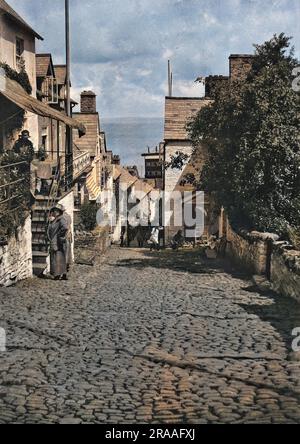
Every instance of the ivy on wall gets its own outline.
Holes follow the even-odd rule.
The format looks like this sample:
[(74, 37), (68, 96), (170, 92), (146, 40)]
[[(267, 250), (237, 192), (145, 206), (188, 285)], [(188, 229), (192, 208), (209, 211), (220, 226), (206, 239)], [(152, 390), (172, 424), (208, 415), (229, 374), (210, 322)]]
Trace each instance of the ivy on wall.
[[(16, 235), (17, 229), (25, 223), (30, 206), (31, 195), (30, 190), (30, 161), (26, 155), (18, 155), (11, 151), (9, 151), (0, 157), (0, 167), (16, 164), (19, 164), (8, 169), (8, 168), (0, 169), (0, 186), (5, 186), (0, 189), (0, 240), (7, 237), (7, 236)], [(8, 202), (1, 203), (10, 197), (14, 198)], [(23, 181), (18, 182), (21, 178)]]

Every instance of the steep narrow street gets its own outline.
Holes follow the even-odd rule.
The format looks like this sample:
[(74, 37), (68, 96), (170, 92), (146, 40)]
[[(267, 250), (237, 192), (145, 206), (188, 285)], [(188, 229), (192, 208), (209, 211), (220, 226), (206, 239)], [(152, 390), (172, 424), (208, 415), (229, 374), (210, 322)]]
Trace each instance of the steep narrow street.
[(164, 252), (151, 254), (147, 251), (111, 249), (103, 263), (94, 267), (76, 266), (69, 282), (51, 282), (42, 280), (26, 281), (13, 288), (0, 289), (0, 325), (7, 331), (7, 352), (1, 353), (0, 368), (0, 423), (47, 423), (175, 423), (179, 422), (198, 423), (256, 423), (300, 423), (300, 363), (294, 360), (291, 352), (292, 330), (300, 325), (299, 305), (289, 299), (255, 292), (249, 279), (218, 262), (207, 262), (199, 258), (198, 252)]

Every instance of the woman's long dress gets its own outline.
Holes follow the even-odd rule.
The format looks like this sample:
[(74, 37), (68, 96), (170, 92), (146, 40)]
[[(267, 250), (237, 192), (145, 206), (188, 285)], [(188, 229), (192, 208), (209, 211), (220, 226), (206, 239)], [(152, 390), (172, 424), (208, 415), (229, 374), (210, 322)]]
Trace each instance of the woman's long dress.
[(68, 230), (68, 225), (64, 217), (60, 216), (50, 223), (48, 229), (48, 236), (50, 243), (50, 272), (54, 277), (58, 277), (67, 274), (67, 268), (66, 237)]

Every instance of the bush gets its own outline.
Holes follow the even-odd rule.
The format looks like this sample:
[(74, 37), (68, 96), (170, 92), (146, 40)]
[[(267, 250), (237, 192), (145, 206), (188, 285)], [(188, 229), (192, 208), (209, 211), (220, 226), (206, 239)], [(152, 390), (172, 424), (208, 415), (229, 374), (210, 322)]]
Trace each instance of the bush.
[(214, 195), (219, 205), (224, 207), (234, 227), (274, 232), (288, 239), (289, 230), (300, 226), (300, 141), (299, 137), (300, 119), (300, 95), (292, 89), (293, 69), (300, 64), (294, 57), (289, 38), (282, 34), (257, 47), (253, 61), (253, 68), (246, 81), (231, 81), (216, 90), (214, 102), (209, 106), (203, 108), (188, 127), (196, 150), (202, 143), (208, 148), (208, 159), (200, 178), (201, 187)]

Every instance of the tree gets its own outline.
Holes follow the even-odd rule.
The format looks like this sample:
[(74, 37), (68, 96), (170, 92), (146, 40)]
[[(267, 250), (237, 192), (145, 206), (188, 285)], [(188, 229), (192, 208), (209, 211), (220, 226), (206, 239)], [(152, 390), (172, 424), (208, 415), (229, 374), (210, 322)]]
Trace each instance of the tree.
[(252, 69), (246, 80), (230, 81), (227, 85), (222, 84), (216, 90), (213, 103), (200, 111), (194, 120), (189, 123), (189, 130), (195, 149), (201, 144), (205, 144), (208, 150), (208, 159), (200, 177), (200, 186), (214, 195), (218, 204), (224, 206), (233, 225), (237, 228), (253, 229), (276, 232), (281, 235), (286, 235), (291, 228), (300, 227), (300, 105), (299, 94), (292, 89), (294, 68), (300, 64), (294, 56), (294, 50), (291, 46), (291, 39), (281, 33), (262, 45), (256, 45)]

